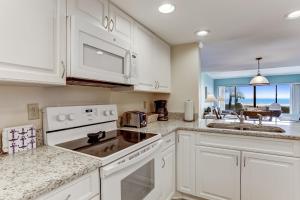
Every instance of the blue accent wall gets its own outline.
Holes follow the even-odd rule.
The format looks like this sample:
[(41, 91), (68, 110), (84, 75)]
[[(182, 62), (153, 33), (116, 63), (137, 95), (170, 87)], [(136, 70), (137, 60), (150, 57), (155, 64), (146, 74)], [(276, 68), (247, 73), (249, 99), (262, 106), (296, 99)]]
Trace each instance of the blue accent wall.
[[(252, 77), (246, 77), (242, 78), (237, 78), (219, 79), (215, 79), (214, 82), (214, 89), (216, 95), (217, 93), (219, 85), (220, 86), (228, 86), (245, 85), (249, 85), (250, 81), (251, 81)], [(283, 75), (267, 76), (268, 79), (271, 84), (293, 83), (300, 83), (300, 74), (296, 74), (292, 75)]]

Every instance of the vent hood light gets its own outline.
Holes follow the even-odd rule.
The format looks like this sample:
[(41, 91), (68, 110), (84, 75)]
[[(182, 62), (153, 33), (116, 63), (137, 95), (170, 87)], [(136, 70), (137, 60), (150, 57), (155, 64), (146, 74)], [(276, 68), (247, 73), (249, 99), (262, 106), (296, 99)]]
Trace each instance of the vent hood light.
[(287, 15), (286, 18), (286, 19), (290, 20), (294, 20), (295, 19), (300, 18), (300, 10), (299, 10), (292, 12)]
[(204, 37), (208, 35), (209, 33), (209, 31), (207, 30), (204, 30), (196, 32), (196, 35), (202, 37)]
[(160, 12), (166, 14), (171, 13), (175, 11), (175, 5), (174, 5), (170, 3), (165, 3), (161, 5), (160, 5), (158, 9), (159, 11)]
[(253, 78), (252, 79), (250, 82), (250, 85), (257, 86), (269, 85), (270, 84), (267, 78), (261, 75), (260, 72), (260, 60), (262, 60), (262, 57), (259, 57), (255, 59), (258, 61), (258, 70), (257, 75)]

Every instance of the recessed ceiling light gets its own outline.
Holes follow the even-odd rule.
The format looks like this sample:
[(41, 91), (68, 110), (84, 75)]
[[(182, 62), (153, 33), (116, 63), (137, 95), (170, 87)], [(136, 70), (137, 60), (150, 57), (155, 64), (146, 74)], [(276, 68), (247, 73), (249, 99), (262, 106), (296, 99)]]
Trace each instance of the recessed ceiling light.
[(175, 5), (174, 5), (170, 3), (165, 3), (161, 5), (160, 4), (159, 9), (158, 7), (159, 12), (166, 14), (174, 12), (175, 8)]
[(201, 30), (203, 31), (197, 31), (196, 34), (198, 36), (203, 37), (208, 35), (210, 31), (206, 30)]
[(294, 11), (290, 13), (286, 16), (286, 19), (292, 20), (295, 19), (300, 18), (300, 10), (296, 10), (298, 11)]

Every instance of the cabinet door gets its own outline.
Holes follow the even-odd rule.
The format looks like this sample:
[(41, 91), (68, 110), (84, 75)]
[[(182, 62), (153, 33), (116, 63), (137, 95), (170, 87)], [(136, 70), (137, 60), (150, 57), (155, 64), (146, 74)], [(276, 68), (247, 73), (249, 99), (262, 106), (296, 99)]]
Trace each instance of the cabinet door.
[(162, 196), (161, 200), (170, 200), (175, 192), (175, 145), (172, 145), (162, 153), (162, 169), (161, 173), (162, 192)]
[(284, 200), (282, 199), (291, 200), (300, 200), (300, 164), (299, 166), (300, 159), (298, 158), (285, 157), (269, 155), (254, 153), (243, 152), (242, 177), (242, 200)]
[(158, 75), (155, 76), (157, 83), (156, 88), (157, 92), (165, 92), (169, 93), (171, 90), (171, 74), (170, 53), (170, 48), (168, 44), (158, 38), (155, 37), (153, 43), (153, 65), (152, 67), (156, 69), (153, 69), (153, 72)]
[(195, 161), (194, 140), (194, 134), (189, 132), (179, 132), (177, 140), (177, 172), (177, 190), (184, 193), (189, 194), (195, 194)]
[(196, 146), (196, 195), (200, 197), (212, 200), (240, 200), (240, 151), (228, 150), (208, 147)]
[(133, 26), (134, 22), (133, 19), (126, 14), (114, 5), (110, 3), (109, 6), (109, 15), (110, 19), (109, 24), (109, 31), (119, 38), (120, 38), (127, 42), (130, 47), (132, 47), (133, 33)]
[(28, 0), (24, 1), (16, 0), (10, 0), (8, 1), (1, 1), (0, 12), (0, 25), (1, 29), (0, 34), (0, 80), (5, 81), (10, 81), (49, 84), (64, 84), (66, 49), (66, 0)]
[(107, 30), (108, 30), (108, 24), (109, 20), (108, 13), (108, 0), (68, 0), (68, 6), (67, 11), (68, 16), (70, 16), (74, 15), (86, 20), (91, 23), (99, 27), (101, 27)]
[(138, 82), (136, 86), (135, 87), (136, 90), (145, 91), (153, 91), (154, 89), (154, 82), (156, 74), (153, 71), (152, 56), (153, 34), (152, 34), (147, 30), (143, 27), (137, 24), (134, 27), (134, 52), (136, 53), (137, 59), (137, 67), (136, 71)]

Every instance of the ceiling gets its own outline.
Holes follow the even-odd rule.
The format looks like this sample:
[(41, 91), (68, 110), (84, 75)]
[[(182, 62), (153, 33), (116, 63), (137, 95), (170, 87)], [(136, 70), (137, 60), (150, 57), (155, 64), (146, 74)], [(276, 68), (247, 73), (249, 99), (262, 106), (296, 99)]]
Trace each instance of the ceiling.
[(228, 0), (224, 1), (216, 0), (168, 0), (176, 5), (176, 11), (170, 14), (162, 14), (158, 12), (158, 6), (166, 0), (112, 0), (115, 4), (149, 28), (158, 35), (172, 45), (194, 42), (201, 40), (194, 34), (198, 30), (207, 29), (212, 32), (205, 39), (201, 39), (204, 45), (201, 51), (202, 65), (202, 70), (207, 72), (224, 71), (229, 71), (233, 70), (237, 71), (255, 69), (256, 65), (255, 57), (260, 56), (264, 57), (262, 64), (262, 68), (276, 68), (300, 66), (300, 19), (289, 21), (284, 18), (286, 14), (292, 11), (300, 9), (300, 0)]

